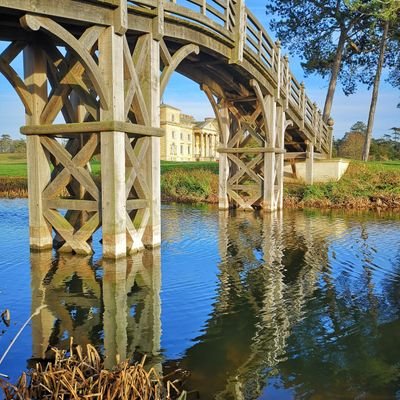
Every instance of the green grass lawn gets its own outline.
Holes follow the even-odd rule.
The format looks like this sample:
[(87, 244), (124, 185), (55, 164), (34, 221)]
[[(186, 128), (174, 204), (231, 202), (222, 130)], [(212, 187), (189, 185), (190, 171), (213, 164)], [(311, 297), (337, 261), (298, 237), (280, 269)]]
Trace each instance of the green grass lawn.
[[(0, 176), (7, 177), (27, 177), (27, 167), (25, 154), (14, 154), (0, 153)], [(161, 173), (164, 173), (168, 171), (179, 169), (189, 170), (202, 169), (218, 174), (218, 162), (175, 162), (161, 161)], [(95, 175), (100, 175), (100, 162), (94, 159), (91, 163), (92, 169)]]
[(11, 153), (13, 154), (5, 153), (0, 153), (0, 176), (7, 177), (26, 177), (27, 175), (26, 154)]

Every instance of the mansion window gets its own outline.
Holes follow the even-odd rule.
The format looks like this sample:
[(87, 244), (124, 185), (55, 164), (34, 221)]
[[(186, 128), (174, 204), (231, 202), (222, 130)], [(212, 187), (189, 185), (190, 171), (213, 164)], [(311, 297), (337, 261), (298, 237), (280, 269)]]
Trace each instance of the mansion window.
[(181, 132), (180, 136), (181, 140), (185, 140), (183, 138), (183, 133)]
[(172, 131), (172, 139), (176, 138), (175, 137), (175, 133), (176, 132)]
[(183, 148), (183, 144), (182, 146), (181, 144), (180, 149), (181, 154), (183, 154), (184, 153)]
[(189, 145), (188, 147), (188, 153), (190, 156), (191, 153), (191, 149)]

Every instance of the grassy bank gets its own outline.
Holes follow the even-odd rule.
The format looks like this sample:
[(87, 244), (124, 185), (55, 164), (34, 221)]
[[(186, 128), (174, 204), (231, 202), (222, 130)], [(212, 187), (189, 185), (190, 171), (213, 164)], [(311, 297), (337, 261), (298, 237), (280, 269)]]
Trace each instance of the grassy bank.
[[(309, 186), (300, 184), (294, 185), (286, 184), (284, 197), (285, 207), (296, 208), (343, 208), (366, 209), (383, 208), (400, 209), (400, 161), (363, 163), (354, 161), (350, 165), (349, 169), (340, 181)], [(187, 163), (169, 162), (161, 162), (161, 183), (162, 201), (168, 201), (194, 203), (218, 203), (218, 162), (191, 162)], [(27, 197), (26, 172), (26, 161), (23, 155), (5, 154), (0, 154), (0, 197)], [(95, 174), (100, 174), (100, 165), (97, 161), (91, 165)]]
[(344, 208), (367, 209), (383, 208), (400, 209), (400, 162), (374, 162), (364, 163), (355, 161), (350, 164), (348, 170), (339, 182), (333, 182), (308, 186), (304, 185), (289, 185), (285, 187), (285, 205), (288, 207), (305, 208)]

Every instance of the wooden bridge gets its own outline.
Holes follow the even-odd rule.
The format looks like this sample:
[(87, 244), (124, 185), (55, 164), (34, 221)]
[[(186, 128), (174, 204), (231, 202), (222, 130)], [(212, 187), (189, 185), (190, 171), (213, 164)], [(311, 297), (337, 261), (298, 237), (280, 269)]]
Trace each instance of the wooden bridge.
[[(177, 71), (198, 83), (213, 107), (220, 129), (219, 205), (222, 210), (232, 206), (247, 210), (257, 206), (269, 211), (282, 208), (284, 159), (307, 158), (308, 176), (311, 181), (313, 158), (330, 156), (333, 122), (325, 123), (316, 105), (306, 96), (304, 85), (298, 83), (290, 71), (287, 57), (282, 57), (279, 43), (273, 43), (264, 28), (241, 0), (136, 0), (0, 0), (0, 39), (10, 43), (0, 56), (0, 70), (14, 87), (26, 110), (26, 125), (20, 129), (27, 136), (30, 231), (31, 248), (42, 249), (55, 245), (61, 252), (91, 253), (92, 234), (101, 227), (104, 256), (113, 258), (160, 244), (160, 162), (159, 137), (163, 135), (159, 119), (160, 99), (173, 72)], [(23, 52), (24, 77), (19, 76), (12, 63)], [(96, 179), (91, 169), (92, 159), (101, 160), (101, 180)], [(59, 139), (66, 139), (65, 146)]]

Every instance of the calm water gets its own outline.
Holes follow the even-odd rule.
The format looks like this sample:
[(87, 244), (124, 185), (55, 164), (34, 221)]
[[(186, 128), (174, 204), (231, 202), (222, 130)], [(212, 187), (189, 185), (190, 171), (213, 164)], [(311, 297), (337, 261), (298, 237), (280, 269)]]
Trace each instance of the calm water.
[(20, 327), (40, 305), (47, 305), (25, 330), (0, 368), (0, 372), (9, 374), (13, 380), (36, 359), (50, 356), (50, 346), (67, 347), (70, 335), (78, 343), (94, 343), (111, 366), (117, 356), (138, 358), (149, 353), (149, 363), (160, 369), (182, 368), (191, 372), (185, 387), (199, 393), (201, 399), (400, 399), (400, 217), (369, 214), (332, 214), (289, 212), (274, 217), (245, 214), (228, 215), (212, 209), (175, 206), (163, 206), (163, 241), (161, 250), (149, 251), (118, 262), (102, 261), (98, 235), (95, 239), (96, 254), (92, 257), (29, 253), (27, 204), (24, 200), (10, 201), (0, 200), (0, 309), (11, 309), (12, 324), (8, 329), (0, 321), (0, 356)]

